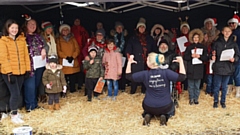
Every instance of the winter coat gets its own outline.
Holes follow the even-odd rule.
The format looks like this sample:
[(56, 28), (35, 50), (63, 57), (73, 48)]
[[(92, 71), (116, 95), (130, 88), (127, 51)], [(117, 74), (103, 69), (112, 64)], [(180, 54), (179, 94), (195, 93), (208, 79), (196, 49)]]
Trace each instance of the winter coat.
[(103, 57), (102, 62), (105, 67), (105, 73), (104, 77), (105, 79), (109, 79), (118, 80), (119, 79), (119, 75), (123, 74), (122, 73), (122, 55), (118, 52), (114, 50), (111, 51), (107, 49), (106, 50)]
[[(238, 49), (240, 49), (240, 27), (238, 27), (234, 30), (233, 31), (233, 35), (235, 35), (237, 37), (236, 42), (238, 46)], [(237, 60), (239, 61), (234, 64), (240, 64), (240, 59)]]
[(61, 35), (56, 41), (57, 45), (57, 50), (59, 59), (59, 63), (62, 65), (63, 58), (64, 59), (66, 59), (66, 57), (73, 57), (74, 59), (74, 65), (73, 67), (69, 67), (63, 66), (62, 72), (63, 70), (64, 74), (72, 74), (76, 73), (80, 71), (80, 67), (79, 65), (78, 58), (77, 60), (79, 53), (80, 55), (80, 50), (78, 44), (76, 40), (72, 35), (69, 40), (70, 41), (66, 41)]
[(54, 72), (51, 70), (49, 64), (46, 65), (46, 70), (44, 72), (42, 77), (42, 81), (45, 87), (48, 83), (49, 84), (51, 85), (51, 89), (47, 89), (46, 87), (45, 91), (46, 89), (46, 93), (58, 93), (62, 92), (63, 88), (63, 86), (67, 86), (66, 80), (65, 79), (64, 74), (62, 70), (62, 65), (57, 65), (57, 70)]
[[(86, 44), (87, 42), (88, 37), (89, 39), (89, 35), (88, 33), (83, 26), (79, 25), (80, 26), (73, 25), (71, 28), (71, 32), (73, 33), (76, 40), (79, 46), (80, 50), (83, 50), (83, 48)], [(81, 52), (80, 55), (78, 57), (78, 61), (81, 66), (82, 61), (84, 58), (83, 59), (83, 55)]]
[(220, 35), (216, 42), (214, 42), (212, 50), (213, 52), (215, 49), (216, 53), (216, 58), (215, 62), (212, 67), (213, 71), (213, 74), (222, 75), (232, 75), (235, 70), (234, 65), (235, 64), (229, 61), (220, 61), (220, 59), (222, 51), (229, 49), (234, 49), (235, 52), (234, 57), (234, 62), (236, 62), (240, 59), (239, 58), (240, 55), (238, 46), (234, 41), (234, 36), (230, 36), (228, 40), (229, 41), (225, 41), (223, 35)]
[(93, 57), (92, 59), (89, 55), (90, 59), (89, 61), (84, 60), (83, 64), (83, 68), (87, 70), (86, 74), (86, 78), (97, 78), (104, 77), (104, 71), (101, 58), (98, 57), (94, 58), (94, 63), (92, 64), (90, 64), (90, 60), (93, 59)]
[(4, 74), (12, 73), (14, 75), (21, 75), (25, 74), (26, 71), (30, 71), (31, 69), (30, 64), (30, 60), (27, 46), (25, 38), (23, 35), (19, 35), (16, 39), (17, 40), (14, 40), (10, 37), (6, 36), (2, 36), (0, 40), (0, 48), (1, 52), (0, 55), (1, 73)]
[[(144, 54), (143, 47), (140, 42), (139, 37), (138, 38), (136, 34), (135, 36), (134, 36), (130, 38), (126, 47), (126, 56), (134, 55), (134, 60), (137, 61), (137, 64), (132, 64), (131, 70), (132, 72), (133, 73), (144, 70), (148, 69), (147, 68), (146, 63), (146, 59), (144, 59)], [(148, 35), (146, 35), (146, 41), (147, 43), (146, 48), (147, 50), (145, 58), (147, 58), (148, 54), (152, 52), (158, 52), (157, 46), (156, 46), (152, 37)]]
[[(208, 61), (208, 54), (207, 47), (202, 44), (201, 43), (203, 40), (203, 34), (201, 30), (199, 29), (193, 29), (189, 34), (189, 40), (191, 44), (186, 48), (185, 53), (183, 58), (187, 61), (187, 78), (190, 79), (201, 79), (203, 78), (204, 70), (204, 62)], [(194, 49), (202, 49), (202, 56), (201, 54), (199, 59), (203, 62), (200, 64), (193, 64), (192, 61), (192, 51), (196, 50)], [(193, 36), (196, 32), (199, 36), (199, 41), (200, 43), (193, 43)]]

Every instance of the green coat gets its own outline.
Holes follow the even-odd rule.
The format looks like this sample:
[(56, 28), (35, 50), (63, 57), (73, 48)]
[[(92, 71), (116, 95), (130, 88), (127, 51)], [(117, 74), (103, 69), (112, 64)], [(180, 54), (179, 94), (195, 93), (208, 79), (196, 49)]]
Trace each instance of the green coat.
[[(94, 58), (94, 63), (92, 64), (90, 64), (90, 61), (88, 61), (84, 60), (83, 65), (84, 69), (88, 70), (87, 71), (86, 74), (86, 78), (97, 78), (104, 77), (104, 71), (102, 63), (102, 60), (99, 58)], [(91, 57), (90, 59), (92, 59)]]
[(42, 77), (42, 81), (45, 87), (46, 85), (49, 84), (50, 84), (52, 88), (51, 89), (47, 89), (46, 86), (45, 89), (46, 89), (46, 93), (59, 93), (63, 91), (63, 86), (67, 86), (67, 85), (64, 75), (63, 71), (61, 70), (62, 68), (62, 66), (60, 65), (57, 66), (57, 69), (54, 73), (50, 68), (48, 64), (46, 66), (46, 70), (44, 72)]

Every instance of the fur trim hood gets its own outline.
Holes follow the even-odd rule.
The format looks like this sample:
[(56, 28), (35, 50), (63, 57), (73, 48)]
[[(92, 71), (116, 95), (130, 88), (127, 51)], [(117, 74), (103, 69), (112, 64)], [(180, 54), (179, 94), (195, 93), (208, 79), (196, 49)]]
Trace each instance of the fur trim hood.
[[(60, 70), (64, 67), (62, 65), (57, 64), (57, 70)], [(48, 62), (45, 67), (47, 68), (45, 69), (50, 69), (51, 71), (50, 64)]]
[(204, 36), (203, 32), (199, 29), (192, 29), (194, 30), (190, 31), (189, 35), (189, 39), (190, 43), (193, 43), (193, 36), (194, 34), (198, 34), (199, 36), (199, 43), (202, 43), (204, 38)]
[(151, 31), (151, 35), (153, 38), (153, 34), (156, 28), (160, 28), (161, 29), (161, 33), (160, 37), (161, 37), (165, 34), (164, 33), (165, 30), (163, 26), (159, 24), (155, 24), (152, 28)]
[[(113, 36), (116, 34), (116, 30), (112, 29), (110, 32), (110, 35)], [(125, 28), (123, 31), (124, 36), (125, 38), (128, 34), (128, 32)]]

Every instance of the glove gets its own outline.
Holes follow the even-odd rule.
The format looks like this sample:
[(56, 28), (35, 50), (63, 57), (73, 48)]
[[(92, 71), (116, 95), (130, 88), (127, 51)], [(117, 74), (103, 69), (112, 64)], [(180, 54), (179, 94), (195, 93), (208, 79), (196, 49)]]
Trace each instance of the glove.
[(6, 74), (8, 75), (8, 79), (9, 83), (14, 84), (16, 80), (15, 76), (13, 75), (11, 74), (13, 73), (8, 73), (10, 74)]
[(73, 58), (73, 57), (66, 57), (66, 58), (70, 64), (71, 62), (72, 64)]
[(28, 79), (30, 76), (31, 72), (29, 71), (27, 71), (24, 76), (24, 79)]
[(51, 85), (49, 84), (46, 85), (47, 89), (51, 89)]
[(63, 86), (63, 93), (66, 93), (67, 89), (67, 86)]

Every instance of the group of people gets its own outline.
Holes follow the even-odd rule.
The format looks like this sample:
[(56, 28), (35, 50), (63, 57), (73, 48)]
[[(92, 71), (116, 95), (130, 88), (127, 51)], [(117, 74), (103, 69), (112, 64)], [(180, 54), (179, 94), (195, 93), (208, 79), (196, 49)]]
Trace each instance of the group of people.
[[(140, 18), (136, 26), (135, 34), (131, 37), (127, 39), (127, 32), (121, 22), (115, 22), (115, 29), (111, 31), (108, 37), (102, 23), (97, 23), (97, 29), (90, 39), (88, 32), (81, 25), (80, 19), (75, 19), (72, 28), (67, 24), (62, 24), (59, 28), (59, 36), (55, 36), (53, 29), (53, 25), (48, 21), (41, 24), (42, 32), (38, 27), (37, 22), (28, 15), (24, 15), (26, 20), (21, 29), (17, 22), (11, 19), (7, 20), (3, 29), (3, 35), (0, 40), (0, 44), (1, 50), (0, 54), (1, 76), (1, 81), (4, 81), (10, 93), (9, 105), (11, 112), (11, 118), (13, 123), (22, 123), (23, 121), (17, 110), (19, 106), (18, 103), (21, 98), (21, 90), (23, 89), (25, 109), (28, 113), (39, 107), (37, 102), (44, 102), (48, 99), (49, 110), (60, 110), (59, 100), (62, 93), (63, 98), (68, 89), (70, 93), (74, 93), (78, 89), (80, 89), (85, 82), (85, 96), (87, 96), (87, 101), (91, 102), (93, 98), (100, 100), (99, 93), (93, 91), (98, 81), (106, 80), (108, 93), (104, 100), (110, 99), (114, 101), (117, 99), (118, 91), (124, 91), (128, 79), (131, 87), (130, 94), (136, 93), (137, 86), (141, 85), (141, 93), (146, 94), (142, 104), (144, 121), (142, 125), (149, 125), (152, 115), (160, 116), (160, 125), (167, 125), (168, 118), (174, 115), (175, 111), (175, 107), (171, 96), (173, 85), (177, 90), (179, 95), (182, 90), (182, 83), (189, 93), (189, 105), (199, 104), (200, 84), (206, 82), (207, 86), (205, 94), (214, 95), (213, 107), (217, 109), (219, 102), (219, 91), (222, 91), (220, 103), (222, 108), (226, 108), (226, 94), (232, 92), (233, 79), (236, 86), (236, 98), (240, 97), (239, 49), (240, 41), (239, 17), (236, 15), (228, 21), (228, 25), (223, 28), (221, 32), (216, 28), (217, 24), (215, 18), (210, 18), (204, 19), (204, 28), (190, 30), (190, 26), (187, 22), (188, 16), (184, 22), (180, 17), (181, 24), (180, 25), (181, 36), (177, 36), (175, 29), (169, 30), (165, 30), (161, 24), (154, 25), (151, 31), (151, 36), (146, 31), (146, 19)], [(183, 44), (184, 50), (180, 46), (179, 38), (183, 37), (188, 40)], [(224, 59), (223, 52), (228, 50), (232, 55)], [(43, 66), (36, 66), (43, 61), (47, 63)]]

